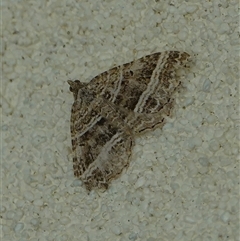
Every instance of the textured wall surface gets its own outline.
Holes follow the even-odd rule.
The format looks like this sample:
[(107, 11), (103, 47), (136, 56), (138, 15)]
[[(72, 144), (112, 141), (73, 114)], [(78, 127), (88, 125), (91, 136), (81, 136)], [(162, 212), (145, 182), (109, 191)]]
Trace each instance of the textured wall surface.
[[(2, 203), (1, 207), (2, 229), (1, 240), (61, 241), (74, 240), (89, 241), (141, 241), (167, 241), (172, 240), (181, 241), (236, 240), (239, 236), (239, 119), (238, 107), (239, 85), (239, 2), (235, 0), (197, 1), (193, 0), (163, 1), (151, 0), (129, 1), (117, 0), (97, 1), (93, 0), (33, 1), (2, 1), (2, 42), (1, 53), (3, 66), (1, 96), (2, 119), (1, 126), (2, 153), (1, 158)], [(176, 94), (176, 103), (173, 114), (162, 129), (157, 129), (138, 138), (132, 154), (130, 166), (118, 179), (114, 180), (108, 190), (103, 193), (93, 189), (89, 194), (81, 183), (73, 174), (70, 127), (70, 117), (73, 100), (67, 80), (79, 79), (83, 82), (88, 82), (95, 76), (112, 67), (129, 62), (145, 55), (166, 50), (186, 51), (193, 56), (193, 64), (182, 81), (184, 90)]]

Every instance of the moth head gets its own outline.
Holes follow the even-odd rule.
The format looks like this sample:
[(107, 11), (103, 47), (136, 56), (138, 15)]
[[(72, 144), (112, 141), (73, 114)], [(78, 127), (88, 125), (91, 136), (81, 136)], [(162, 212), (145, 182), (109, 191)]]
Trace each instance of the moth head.
[(87, 103), (91, 102), (94, 98), (94, 93), (90, 90), (87, 88), (87, 84), (86, 83), (82, 83), (78, 80), (73, 81), (69, 80), (67, 81), (70, 86), (69, 89), (73, 94), (74, 96), (74, 100), (77, 101), (83, 100), (84, 101)]
[(79, 92), (77, 91), (85, 85), (78, 80), (72, 81), (73, 80), (69, 80), (67, 81), (69, 85), (70, 85), (69, 90), (74, 93), (75, 92)]
[(71, 81), (73, 80), (69, 80), (67, 81), (70, 86), (69, 89), (73, 94), (74, 98), (75, 101), (77, 98), (78, 92), (80, 88), (81, 90), (82, 84), (79, 80)]

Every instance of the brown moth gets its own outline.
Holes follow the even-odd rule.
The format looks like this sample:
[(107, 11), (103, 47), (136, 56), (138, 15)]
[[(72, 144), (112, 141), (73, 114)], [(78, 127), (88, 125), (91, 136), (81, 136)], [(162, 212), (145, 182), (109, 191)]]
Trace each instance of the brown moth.
[(121, 174), (122, 170), (129, 165), (132, 147), (136, 136), (148, 130), (163, 126), (165, 121), (165, 117), (170, 115), (174, 102), (174, 92), (180, 88), (181, 82), (176, 70), (186, 66), (190, 59), (190, 55), (185, 52), (173, 51), (155, 53), (116, 67), (102, 73), (95, 77), (88, 83), (83, 83), (78, 80), (74, 81), (69, 80), (70, 90), (73, 94), (74, 98), (71, 115), (71, 132), (73, 156), (73, 163), (74, 175), (82, 180), (88, 190), (96, 187), (107, 189), (110, 182)]

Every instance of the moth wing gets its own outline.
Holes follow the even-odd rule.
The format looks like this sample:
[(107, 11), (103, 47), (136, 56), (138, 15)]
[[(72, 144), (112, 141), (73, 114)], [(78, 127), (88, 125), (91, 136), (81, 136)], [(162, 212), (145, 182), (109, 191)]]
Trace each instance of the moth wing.
[(75, 176), (79, 177), (85, 184), (87, 189), (90, 190), (95, 187), (106, 189), (111, 180), (117, 177), (121, 173), (124, 168), (128, 166), (132, 148), (134, 141), (131, 131), (121, 119), (118, 111), (113, 109), (113, 106), (109, 106), (102, 98), (94, 100), (90, 103), (84, 103), (84, 100), (81, 101), (81, 109), (79, 106), (78, 101), (75, 101), (72, 108), (71, 128), (73, 152), (73, 167)]
[(185, 52), (175, 51), (170, 51), (166, 52), (162, 52), (151, 54), (131, 62), (113, 68), (99, 75), (92, 79), (88, 86), (90, 89), (94, 89), (101, 96), (110, 101), (116, 105), (137, 113), (145, 113), (147, 114), (159, 112), (166, 105), (172, 102), (172, 95), (177, 90), (180, 85), (180, 79), (177, 73), (177, 69), (184, 67), (190, 59), (190, 55)]

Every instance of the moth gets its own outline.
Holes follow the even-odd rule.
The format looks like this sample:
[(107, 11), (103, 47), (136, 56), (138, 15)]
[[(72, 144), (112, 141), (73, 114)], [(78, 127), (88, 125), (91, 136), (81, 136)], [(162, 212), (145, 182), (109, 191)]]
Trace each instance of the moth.
[(84, 83), (77, 80), (73, 81), (67, 80), (74, 97), (74, 101), (71, 112), (71, 133), (73, 157), (73, 165), (74, 175), (82, 180), (88, 191), (94, 188), (107, 189), (112, 180), (117, 178), (121, 173), (129, 164), (131, 156), (131, 152), (136, 137), (145, 132), (164, 125), (166, 116), (170, 115), (174, 105), (174, 94), (181, 86), (181, 82), (177, 70), (186, 66), (190, 60), (190, 56), (187, 52), (173, 51), (155, 53), (125, 64), (115, 67), (96, 76), (88, 83)]

